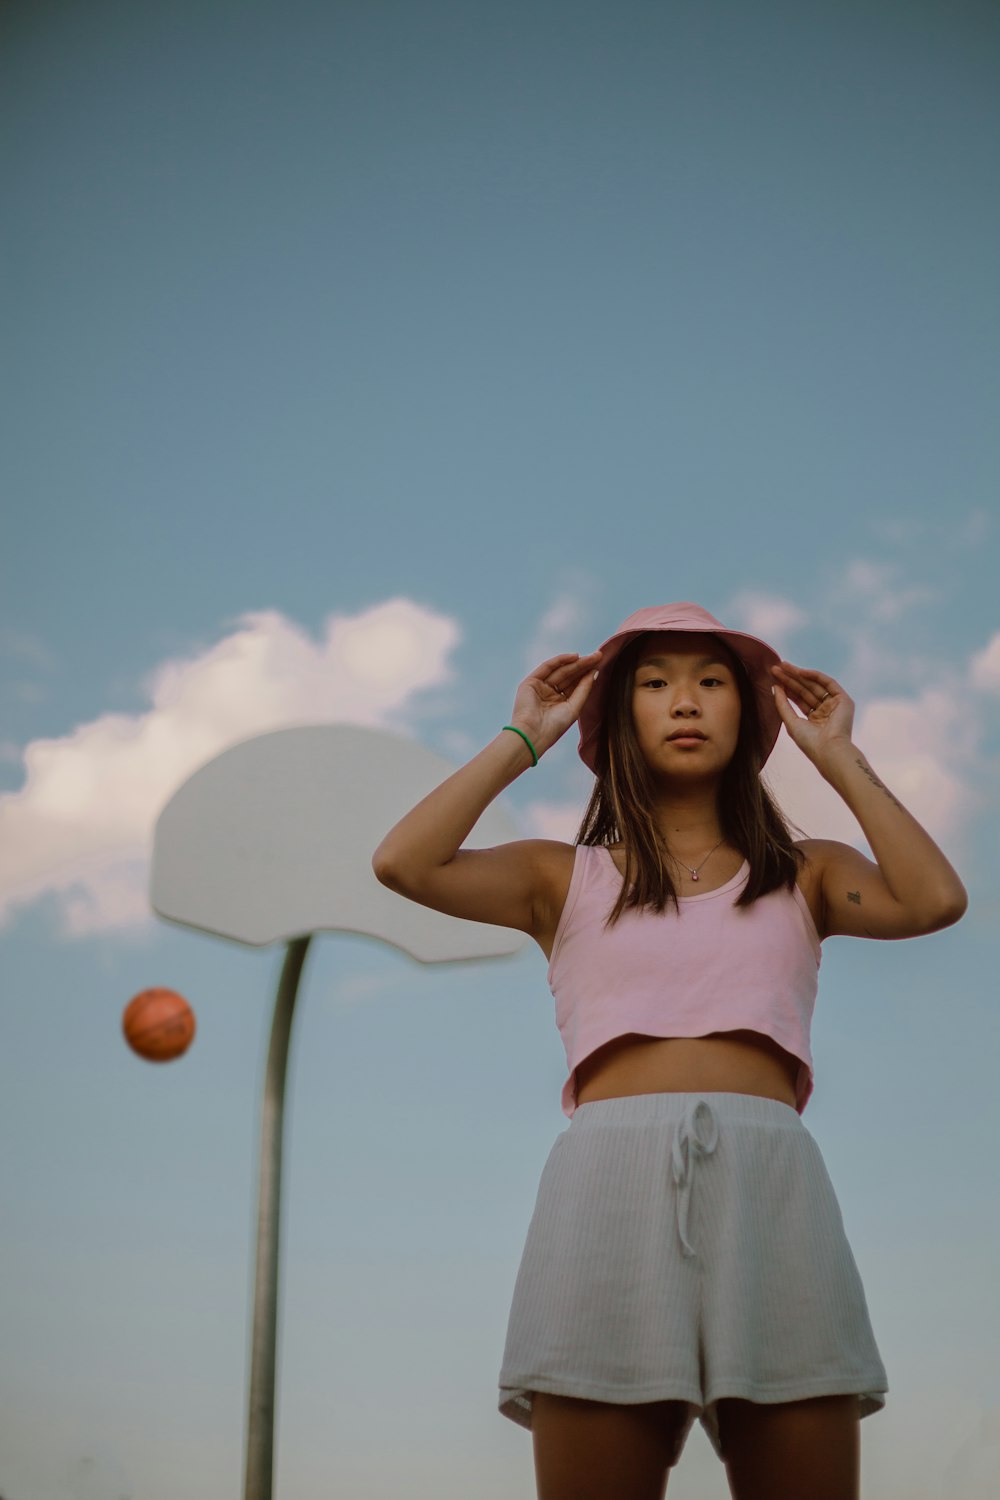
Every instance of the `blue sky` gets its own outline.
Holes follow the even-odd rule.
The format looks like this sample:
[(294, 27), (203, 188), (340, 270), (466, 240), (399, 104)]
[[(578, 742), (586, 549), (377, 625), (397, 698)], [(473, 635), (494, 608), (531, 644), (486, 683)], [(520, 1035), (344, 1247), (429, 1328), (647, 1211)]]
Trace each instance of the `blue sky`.
[[(440, 3), (11, 3), (0, 17), (0, 170), (3, 192), (0, 694), (0, 946), (4, 976), (0, 1484), (5, 1500), (208, 1499), (240, 1485), (259, 1087), (281, 950), (246, 949), (154, 919), (147, 898), (152, 828), (163, 803), (197, 766), (243, 738), (292, 723), (352, 722), (402, 731), (458, 762), (506, 723), (517, 681), (552, 650), (591, 650), (636, 606), (687, 598), (838, 679), (856, 701), (855, 741), (958, 867), (972, 904), (956, 928), (900, 944), (826, 942), (813, 1040), (817, 1087), (805, 1114), (837, 1189), (891, 1383), (887, 1408), (862, 1424), (865, 1500), (986, 1500), (999, 1466), (996, 1136), (1000, 612), (997, 608), (1000, 18), (978, 3)], [(563, 1059), (541, 954), (427, 970), (371, 940), (331, 934), (312, 944), (293, 1038), (288, 1121), (276, 1492), (290, 1500), (533, 1496), (530, 1436), (496, 1414), (496, 1384), (512, 1287), (542, 1164), (559, 1129)], [(504, 798), (524, 833), (570, 838), (590, 782), (569, 736)], [(121, 1009), (152, 983), (183, 991), (199, 1016), (195, 1046), (168, 1068), (144, 1065), (121, 1042)], [(805, 832), (865, 844), (851, 817), (783, 734), (768, 771), (781, 802)], [(725, 1476), (697, 1428), (669, 1487), (675, 1500), (726, 1496)]]

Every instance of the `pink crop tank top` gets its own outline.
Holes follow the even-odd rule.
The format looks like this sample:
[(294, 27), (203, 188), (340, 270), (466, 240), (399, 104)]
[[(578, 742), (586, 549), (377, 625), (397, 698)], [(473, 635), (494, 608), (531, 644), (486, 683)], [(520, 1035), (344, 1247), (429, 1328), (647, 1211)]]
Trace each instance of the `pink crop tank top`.
[(800, 889), (779, 888), (738, 910), (734, 904), (750, 872), (747, 860), (731, 880), (713, 891), (680, 898), (678, 912), (670, 905), (664, 913), (626, 909), (613, 928), (603, 926), (623, 880), (607, 847), (577, 845), (570, 885), (555, 935), (548, 974), (569, 1071), (561, 1096), (563, 1112), (571, 1118), (576, 1108), (576, 1067), (600, 1046), (629, 1032), (654, 1037), (701, 1037), (717, 1031), (752, 1030), (768, 1036), (799, 1060), (795, 1106), (800, 1116), (813, 1090), (810, 1026), (817, 990), (822, 948), (810, 910)]

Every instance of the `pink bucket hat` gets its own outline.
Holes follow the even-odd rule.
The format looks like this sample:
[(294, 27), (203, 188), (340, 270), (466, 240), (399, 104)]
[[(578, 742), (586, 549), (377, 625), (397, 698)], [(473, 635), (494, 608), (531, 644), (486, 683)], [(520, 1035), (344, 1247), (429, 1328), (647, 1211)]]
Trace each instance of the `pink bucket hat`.
[(605, 712), (609, 670), (618, 654), (629, 641), (641, 634), (666, 631), (709, 633), (719, 636), (742, 661), (757, 695), (758, 712), (761, 720), (765, 761), (773, 750), (782, 722), (770, 690), (773, 679), (768, 667), (781, 663), (781, 657), (772, 647), (752, 635), (726, 628), (705, 609), (693, 602), (676, 602), (664, 605), (642, 608), (630, 616), (601, 647), (602, 658), (596, 679), (579, 717), (580, 738), (579, 755), (590, 770), (595, 772), (600, 726)]

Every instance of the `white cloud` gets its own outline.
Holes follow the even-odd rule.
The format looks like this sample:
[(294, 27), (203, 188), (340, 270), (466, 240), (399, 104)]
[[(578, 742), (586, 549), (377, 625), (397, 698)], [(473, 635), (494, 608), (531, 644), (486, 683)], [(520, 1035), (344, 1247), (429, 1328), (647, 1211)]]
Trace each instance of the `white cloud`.
[(463, 763), (472, 758), (477, 752), (483, 748), (482, 743), (467, 731), (454, 727), (444, 729), (440, 736), (440, 743), (444, 753)]
[(844, 586), (852, 592), (864, 596), (874, 596), (887, 586), (892, 571), (887, 565), (875, 563), (867, 559), (854, 559), (844, 571), (843, 580)]
[(938, 592), (923, 586), (913, 585), (901, 585), (895, 580), (899, 569), (894, 565), (859, 558), (849, 563), (840, 580), (837, 593), (842, 603), (865, 609), (872, 620), (886, 622), (896, 620), (907, 610), (923, 603), (931, 603), (937, 600)]
[[(816, 625), (837, 644), (838, 678), (859, 704), (876, 695), (910, 692), (917, 696), (929, 682), (939, 681), (956, 669), (939, 652), (932, 657), (914, 647), (914, 632), (903, 617), (910, 608), (936, 597), (931, 591), (908, 581), (896, 563), (857, 557), (825, 579), (815, 590), (809, 606)], [(815, 660), (804, 664), (830, 672), (830, 660)]]
[[(852, 733), (853, 740), (885, 785), (943, 848), (956, 852), (963, 827), (981, 801), (969, 782), (975, 767), (980, 728), (977, 720), (955, 714), (954, 694), (933, 685), (915, 698), (877, 698), (859, 708)], [(833, 838), (867, 849), (863, 831), (844, 801), (782, 729), (764, 775), (785, 813), (811, 837)]]
[(884, 540), (898, 546), (907, 545), (924, 536), (927, 529), (925, 523), (912, 517), (897, 518), (877, 517), (869, 522), (871, 529)]
[(958, 833), (976, 801), (961, 773), (968, 770), (976, 752), (979, 727), (975, 719), (956, 712), (955, 695), (939, 687), (929, 687), (915, 699), (877, 699), (864, 707), (859, 716), (853, 737), (883, 781), (936, 840), (949, 840)]
[(135, 858), (113, 851), (93, 859), (88, 869), (81, 861), (66, 880), (56, 880), (52, 887), (60, 897), (63, 935), (69, 938), (84, 938), (98, 933), (131, 931), (136, 936), (151, 935), (151, 916), (148, 892), (149, 879), (148, 854)]
[(1000, 695), (1000, 632), (996, 632), (985, 648), (973, 656), (970, 667), (970, 679), (974, 687), (990, 693)]
[(520, 819), (525, 825), (525, 836), (574, 843), (585, 808), (585, 800), (570, 802), (534, 801), (526, 805), (521, 812)]
[(985, 507), (974, 507), (963, 517), (959, 518), (959, 508), (962, 502), (946, 495), (940, 498), (935, 520), (919, 519), (913, 514), (896, 517), (874, 517), (868, 521), (869, 528), (881, 540), (895, 547), (912, 549), (917, 542), (929, 549), (935, 548), (953, 552), (979, 546), (986, 541), (992, 530), (991, 516)]
[(196, 768), (239, 740), (289, 725), (340, 722), (401, 728), (416, 693), (451, 680), (448, 657), (460, 638), (457, 623), (407, 599), (397, 597), (352, 616), (331, 614), (320, 643), (277, 611), (247, 612), (236, 620), (237, 629), (203, 651), (158, 665), (142, 682), (152, 707), (140, 715), (105, 714), (56, 739), (35, 740), (24, 749), (25, 783), (19, 790), (0, 796), (0, 927), (9, 921), (11, 910), (50, 894), (58, 899), (64, 936), (80, 936), (149, 922), (148, 865), (154, 820), (173, 792)]
[(567, 652), (578, 652), (583, 656), (597, 645), (585, 637), (591, 615), (590, 602), (594, 593), (594, 584), (584, 573), (580, 572), (569, 577), (560, 592), (539, 620), (524, 657), (526, 668), (531, 670), (552, 656)]
[[(933, 594), (900, 578), (897, 565), (856, 557), (834, 581), (816, 605), (826, 625), (846, 639), (851, 653), (841, 672), (841, 682), (858, 704), (852, 737), (883, 782), (952, 858), (961, 857), (960, 843), (971, 818), (987, 801), (980, 787), (988, 780), (979, 747), (987, 726), (972, 686), (1000, 693), (1000, 634), (967, 662), (952, 663), (896, 647), (886, 623), (896, 620), (915, 604), (926, 602)], [(811, 836), (835, 838), (868, 849), (862, 831), (842, 799), (816, 771), (783, 730), (767, 770), (767, 778), (786, 813)]]
[(791, 823), (795, 825), (792, 835), (797, 836), (796, 828), (806, 837), (835, 839), (861, 848), (865, 845), (864, 836), (856, 820), (839, 795), (798, 748), (782, 728), (774, 749), (765, 767), (763, 778)]
[[(887, 691), (896, 695), (905, 690), (917, 695), (927, 683), (941, 678), (948, 666), (940, 658), (934, 659), (911, 650), (897, 650), (885, 633), (859, 622), (853, 622), (844, 632), (848, 638), (850, 653), (839, 672), (839, 680), (858, 704)], [(829, 671), (829, 665), (814, 663), (821, 670)]]
[(780, 654), (784, 654), (780, 642), (809, 622), (809, 617), (802, 609), (791, 601), (777, 596), (757, 592), (747, 591), (734, 596), (724, 622), (729, 623), (730, 618), (735, 622), (735, 626), (773, 645)]

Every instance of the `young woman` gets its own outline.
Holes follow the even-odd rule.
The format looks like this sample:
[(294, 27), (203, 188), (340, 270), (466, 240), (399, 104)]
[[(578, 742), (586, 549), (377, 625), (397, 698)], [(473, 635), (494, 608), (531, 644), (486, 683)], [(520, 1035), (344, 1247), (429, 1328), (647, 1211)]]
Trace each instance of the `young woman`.
[[(515, 1287), (499, 1384), (501, 1412), (532, 1431), (538, 1500), (659, 1500), (697, 1416), (724, 1464), (734, 1500), (858, 1500), (860, 1419), (884, 1406), (888, 1385), (838, 1204), (818, 1146), (800, 1119), (814, 1079), (808, 1038), (823, 938), (837, 934), (890, 941), (930, 933), (956, 922), (968, 906), (965, 888), (939, 848), (881, 781), (851, 738), (854, 703), (831, 676), (795, 666), (758, 639), (730, 629), (693, 603), (638, 610), (596, 653), (553, 656), (520, 684), (510, 722), (489, 745), (406, 815), (387, 836), (372, 859), (379, 880), (411, 899), (456, 916), (524, 930), (544, 951), (569, 1069), (561, 1103), (571, 1125), (558, 1136), (546, 1161)], [(580, 720), (580, 755), (597, 778), (575, 845), (540, 839), (469, 851), (461, 846), (490, 802)], [(836, 840), (794, 839), (759, 776), (781, 726), (857, 816), (877, 862)]]

